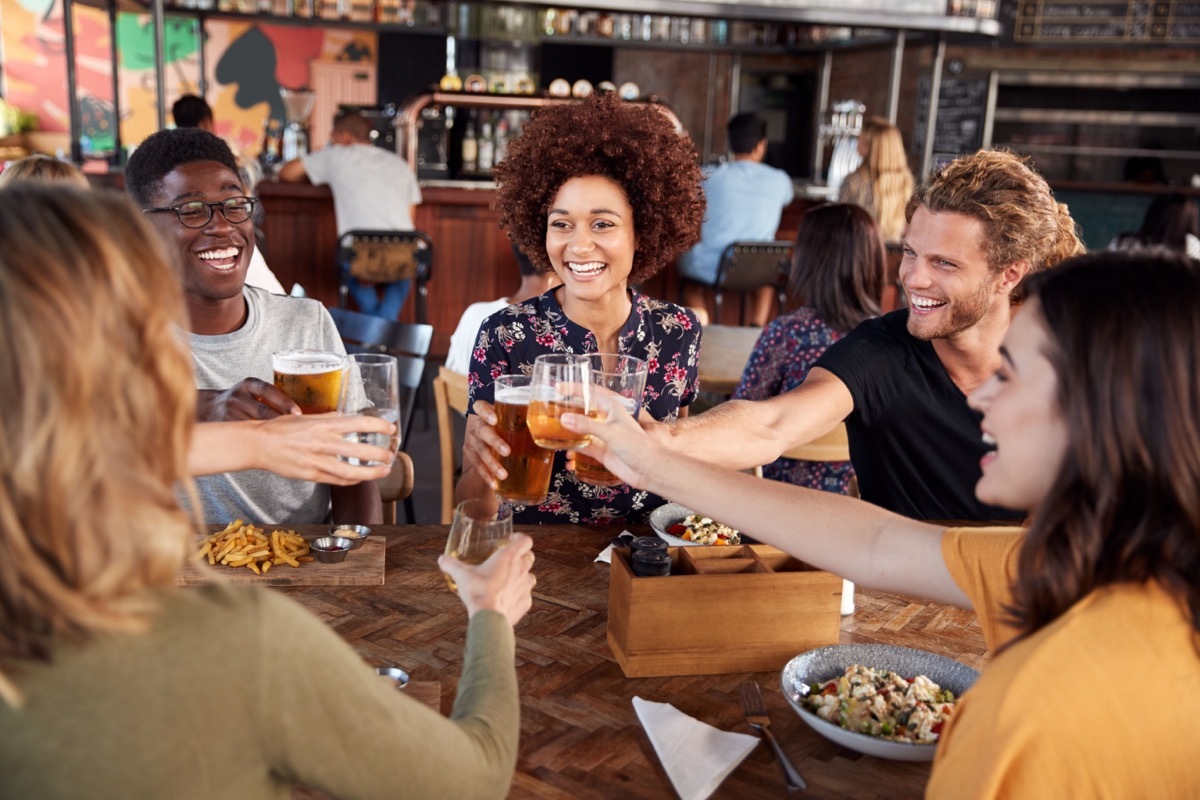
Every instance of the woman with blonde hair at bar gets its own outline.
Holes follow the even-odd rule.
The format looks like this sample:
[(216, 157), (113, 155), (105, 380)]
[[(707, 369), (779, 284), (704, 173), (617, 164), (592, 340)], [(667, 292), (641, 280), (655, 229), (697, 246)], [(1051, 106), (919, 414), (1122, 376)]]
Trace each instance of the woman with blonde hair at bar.
[(263, 587), (217, 582), (187, 589), (175, 587), (176, 575), (196, 537), (177, 500), (177, 489), (187, 489), (187, 449), (193, 428), (195, 387), (180, 324), (184, 311), (180, 279), (153, 231), (123, 198), (65, 188), (21, 185), (0, 193), (0, 423), (0, 798), (288, 798), (296, 781), (344, 797), (505, 797), (515, 765), (519, 728), (513, 626), (531, 606), (533, 553), (524, 534), (477, 567), (443, 556), (438, 565), (456, 580), (469, 618), (464, 666), (454, 711), (448, 720), (380, 679), (337, 634), (287, 597)]
[(864, 122), (857, 146), (862, 159), (860, 166), (845, 179), (840, 190), (839, 201), (859, 205), (867, 209), (876, 220), (887, 244), (900, 243), (906, 227), (905, 210), (906, 204), (914, 189), (914, 178), (909, 165), (900, 130), (882, 118), (871, 117)]

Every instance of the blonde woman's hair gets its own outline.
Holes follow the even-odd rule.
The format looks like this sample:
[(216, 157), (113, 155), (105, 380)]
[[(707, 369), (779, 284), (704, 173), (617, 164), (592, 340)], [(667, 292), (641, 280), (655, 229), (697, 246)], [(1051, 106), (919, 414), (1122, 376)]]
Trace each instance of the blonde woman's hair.
[[(175, 484), (186, 479), (186, 456), (195, 404), (195, 385), (180, 325), (185, 315), (179, 276), (159, 240), (125, 198), (115, 195), (31, 183), (13, 185), (0, 192), (0, 333), (5, 355), (0, 361), (0, 639), (0, 665), (51, 658), (55, 647), (65, 641), (85, 641), (96, 633), (142, 630), (152, 609), (145, 588), (171, 585), (186, 551), (192, 526), (176, 500)], [(12, 675), (0, 670), (0, 700), (16, 706), (22, 699)]]
[(0, 188), (19, 182), (34, 181), (44, 183), (71, 185), (80, 188), (89, 188), (90, 185), (85, 175), (71, 163), (44, 155), (36, 154), (10, 163), (0, 174)]
[(908, 161), (902, 137), (899, 129), (882, 118), (872, 117), (865, 121), (860, 135), (866, 151), (863, 164), (870, 181), (874, 208), (869, 209), (875, 218), (886, 242), (897, 242), (901, 240), (906, 229), (905, 206), (913, 191), (915, 182)]

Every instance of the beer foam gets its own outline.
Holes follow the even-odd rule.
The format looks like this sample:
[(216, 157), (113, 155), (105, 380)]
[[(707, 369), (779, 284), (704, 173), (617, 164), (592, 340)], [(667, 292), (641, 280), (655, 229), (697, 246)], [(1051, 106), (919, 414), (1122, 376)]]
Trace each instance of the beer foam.
[(320, 353), (302, 353), (290, 355), (285, 357), (273, 356), (273, 369), (281, 374), (304, 375), (321, 374), (340, 369), (344, 366), (343, 360), (332, 354)]
[(525, 386), (499, 388), (495, 396), (496, 403), (505, 403), (511, 405), (528, 405), (532, 398), (532, 392), (530, 387)]

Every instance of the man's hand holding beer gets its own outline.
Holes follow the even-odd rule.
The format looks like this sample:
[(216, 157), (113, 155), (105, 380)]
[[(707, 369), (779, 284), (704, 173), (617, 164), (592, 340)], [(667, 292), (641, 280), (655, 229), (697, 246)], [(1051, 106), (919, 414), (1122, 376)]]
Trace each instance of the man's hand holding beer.
[(223, 391), (213, 390), (198, 390), (196, 418), (199, 422), (266, 420), (285, 414), (302, 414), (301, 410), (297, 403), (273, 385), (257, 378), (247, 378), (232, 387)]

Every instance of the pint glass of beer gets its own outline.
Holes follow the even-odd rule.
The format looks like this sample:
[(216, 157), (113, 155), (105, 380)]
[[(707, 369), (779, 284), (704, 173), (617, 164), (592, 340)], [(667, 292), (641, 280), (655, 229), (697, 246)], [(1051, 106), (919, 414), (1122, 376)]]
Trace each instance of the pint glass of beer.
[(592, 417), (598, 414), (592, 395), (591, 363), (588, 355), (548, 354), (536, 357), (532, 373), (532, 394), (527, 417), (527, 424), (535, 443), (541, 447), (553, 450), (576, 450), (587, 446), (591, 439), (590, 435), (580, 434), (568, 430), (561, 425), (560, 418), (563, 413), (577, 413)]
[(534, 442), (527, 424), (527, 417), (531, 396), (531, 377), (524, 375), (503, 375), (496, 378), (494, 403), (497, 418), (496, 431), (509, 446), (510, 454), (506, 457), (496, 456), (509, 475), (499, 483), (497, 494), (509, 502), (535, 506), (545, 501), (551, 477), (554, 455), (554, 451), (540, 447)]
[(336, 353), (312, 350), (283, 350), (273, 354), (274, 385), (295, 402), (305, 414), (337, 411), (347, 368), (347, 358)]
[[(603, 387), (620, 396), (625, 409), (636, 418), (639, 411), (648, 373), (648, 362), (632, 356), (607, 353), (598, 353), (587, 356), (591, 361), (591, 374), (593, 384)], [(595, 459), (583, 454), (577, 454), (575, 465), (576, 476), (582, 481), (597, 486), (610, 486), (621, 484), (620, 480)]]

